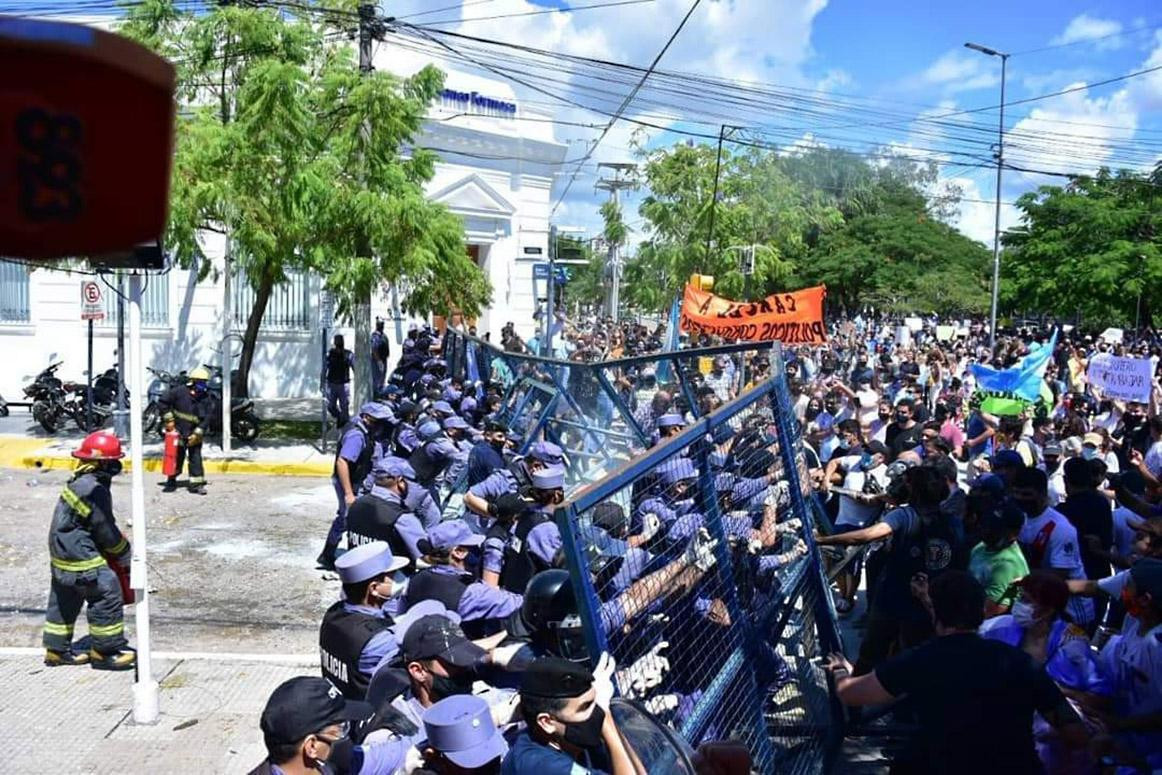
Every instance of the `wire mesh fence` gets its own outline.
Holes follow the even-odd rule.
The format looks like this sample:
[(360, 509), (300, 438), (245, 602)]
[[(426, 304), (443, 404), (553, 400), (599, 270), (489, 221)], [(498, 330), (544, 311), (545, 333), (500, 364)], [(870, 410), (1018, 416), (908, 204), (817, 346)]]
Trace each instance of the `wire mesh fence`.
[[(822, 772), (842, 737), (841, 715), (833, 704), (819, 658), (840, 646), (831, 599), (812, 539), (815, 517), (808, 500), (810, 490), (778, 348), (739, 345), (603, 362), (556, 361), (493, 351), (489, 355), (513, 376), (503, 404), (504, 418), (527, 442), (541, 437), (560, 445), (569, 461), (567, 499), (555, 512), (591, 653), (611, 652), (619, 666), (617, 685), (622, 696), (639, 702), (693, 746), (709, 740), (734, 739), (746, 742), (759, 772)], [(449, 357), (449, 369), (463, 368), (485, 344), (449, 331), (445, 344), (464, 357)]]

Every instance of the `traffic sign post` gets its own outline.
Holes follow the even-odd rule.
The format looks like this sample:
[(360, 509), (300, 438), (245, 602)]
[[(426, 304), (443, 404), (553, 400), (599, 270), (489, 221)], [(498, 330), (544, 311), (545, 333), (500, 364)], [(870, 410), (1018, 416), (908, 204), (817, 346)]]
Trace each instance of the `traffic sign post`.
[(86, 405), (86, 431), (92, 430), (93, 376), (93, 331), (94, 321), (105, 319), (105, 312), (100, 284), (92, 280), (84, 280), (81, 286), (81, 319), (88, 322), (88, 337), (87, 348), (88, 358)]

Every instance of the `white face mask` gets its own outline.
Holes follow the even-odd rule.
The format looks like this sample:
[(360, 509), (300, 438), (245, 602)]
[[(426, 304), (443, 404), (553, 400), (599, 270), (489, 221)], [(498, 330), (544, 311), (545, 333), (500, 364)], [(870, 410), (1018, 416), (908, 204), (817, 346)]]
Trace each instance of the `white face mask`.
[(1023, 627), (1028, 627), (1034, 624), (1036, 621), (1033, 605), (1027, 602), (1019, 601), (1014, 603), (1011, 609), (1011, 613), (1016, 624)]

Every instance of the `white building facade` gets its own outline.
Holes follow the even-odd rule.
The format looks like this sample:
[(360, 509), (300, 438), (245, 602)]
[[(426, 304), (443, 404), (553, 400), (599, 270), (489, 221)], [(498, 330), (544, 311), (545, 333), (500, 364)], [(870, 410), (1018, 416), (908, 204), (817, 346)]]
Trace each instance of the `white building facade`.
[[(496, 340), (504, 323), (511, 321), (526, 339), (535, 332), (534, 265), (547, 261), (552, 184), (565, 158), (566, 146), (553, 138), (551, 116), (521, 107), (507, 84), (449, 71), (445, 93), (431, 109), (418, 145), (436, 150), (441, 158), (426, 193), (463, 220), (466, 248), (493, 285), (492, 305), (474, 322), (481, 334), (491, 331)], [(0, 397), (17, 402), (28, 379), (53, 361), (64, 360), (59, 376), (80, 381), (87, 364), (87, 324), (81, 321), (81, 283), (97, 278), (105, 292), (106, 319), (94, 326), (94, 369), (98, 373), (115, 364), (117, 295), (95, 276), (0, 261), (0, 349), (5, 367), (0, 368)], [(172, 268), (168, 273), (151, 276), (145, 289), (143, 343), (150, 366), (171, 372), (205, 363), (219, 363), (224, 305), (223, 283), (210, 278), (198, 283), (196, 269)], [(320, 278), (303, 275), (276, 289), (266, 311), (250, 376), (250, 395), (261, 398), (317, 396), (324, 344), (320, 328)], [(253, 295), (243, 278), (234, 278), (232, 294), (232, 333), (243, 333)], [(376, 61), (403, 75), (416, 70), (425, 63), (383, 44)], [(386, 289), (373, 303), (372, 314), (393, 321), (390, 293)], [(387, 323), (394, 358), (400, 349), (395, 330), (406, 331), (407, 319)], [(221, 267), (222, 241), (206, 239), (207, 256)]]

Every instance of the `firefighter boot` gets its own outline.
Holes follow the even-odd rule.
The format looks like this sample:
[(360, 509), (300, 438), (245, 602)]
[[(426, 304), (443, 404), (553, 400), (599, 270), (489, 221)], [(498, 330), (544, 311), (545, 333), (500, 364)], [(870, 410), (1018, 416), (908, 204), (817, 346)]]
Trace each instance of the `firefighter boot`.
[(75, 666), (88, 664), (90, 660), (90, 656), (88, 652), (60, 651), (50, 649), (46, 649), (44, 660), (44, 664), (49, 667), (64, 666)]
[(163, 493), (171, 493), (177, 491), (177, 482), (175, 477), (168, 477), (163, 487)]
[(127, 648), (115, 653), (106, 655), (94, 650), (90, 651), (90, 663), (91, 667), (98, 670), (119, 671), (131, 670), (135, 668), (136, 662), (136, 651)]

